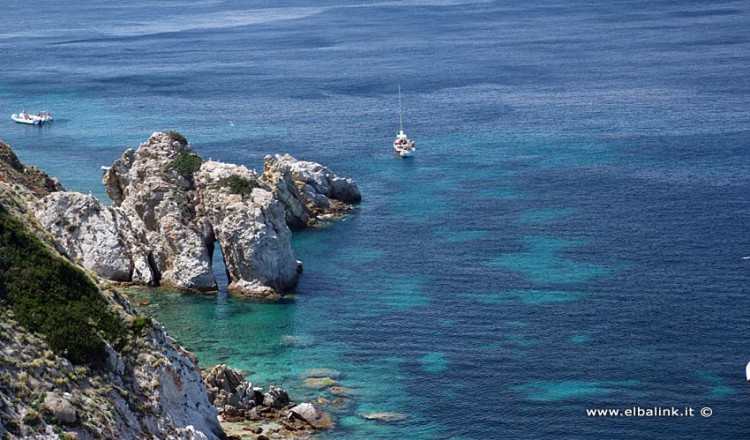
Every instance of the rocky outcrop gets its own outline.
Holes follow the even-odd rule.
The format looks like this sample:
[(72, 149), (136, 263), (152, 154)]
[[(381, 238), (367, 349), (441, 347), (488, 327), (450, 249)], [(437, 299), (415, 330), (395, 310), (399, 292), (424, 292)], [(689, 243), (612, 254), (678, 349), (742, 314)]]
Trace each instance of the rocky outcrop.
[(264, 162), (263, 181), (267, 183), (273, 192), (274, 197), (285, 203), (287, 223), (293, 227), (303, 227), (314, 223), (317, 216), (334, 215), (339, 214), (351, 209), (351, 203), (361, 202), (361, 195), (357, 186), (353, 180), (339, 177), (330, 170), (322, 165), (314, 162), (299, 161), (289, 155), (267, 155)]
[(285, 222), (284, 205), (273, 197), (272, 193), (260, 182), (256, 173), (242, 166), (211, 161), (204, 162), (195, 176), (199, 203), (198, 214), (203, 216), (211, 226), (214, 236), (221, 247), (230, 283), (228, 288), (231, 292), (255, 296), (270, 296), (293, 287), (297, 280), (299, 263), (294, 256), (291, 246), (291, 233)]
[(77, 419), (76, 411), (72, 404), (67, 399), (52, 392), (47, 392), (45, 396), (43, 404), (45, 409), (48, 410), (55, 419), (64, 424), (73, 424)]
[(216, 243), (221, 247), (229, 280), (228, 289), (235, 294), (273, 298), (290, 290), (296, 283), (301, 267), (292, 250), (290, 226), (299, 227), (314, 224), (319, 218), (341, 214), (362, 198), (355, 182), (339, 177), (322, 165), (312, 162), (298, 161), (289, 155), (266, 157), (263, 175), (242, 166), (204, 160), (193, 152), (186, 140), (180, 134), (156, 132), (137, 149), (128, 149), (105, 173), (103, 184), (115, 206), (106, 206), (92, 196), (63, 191), (59, 184), (39, 172), (28, 171), (8, 149), (5, 155), (9, 179), (23, 172), (28, 174), (27, 202), (34, 204), (36, 217), (57, 240), (62, 250), (76, 262), (109, 280), (208, 291), (217, 289), (212, 262)]
[(302, 434), (310, 434), (316, 430), (332, 428), (333, 424), (331, 417), (320, 408), (309, 403), (304, 403), (297, 405), (293, 403), (284, 389), (271, 386), (268, 393), (264, 394), (262, 387), (254, 387), (252, 383), (247, 382), (239, 371), (233, 370), (222, 364), (215, 367), (209, 371), (203, 373), (203, 377), (211, 399), (217, 408), (222, 419), (234, 423), (245, 423), (245, 431), (250, 431), (259, 434), (262, 430), (261, 426), (274, 425), (280, 426), (271, 433), (285, 438), (289, 435), (295, 438)]
[(150, 264), (154, 277), (160, 284), (180, 288), (200, 290), (215, 290), (217, 286), (211, 263), (211, 251), (214, 239), (210, 225), (195, 213), (196, 195), (191, 166), (197, 169), (201, 161), (192, 151), (187, 143), (167, 133), (155, 133), (135, 151), (129, 150), (107, 171), (103, 179), (106, 190), (123, 216), (129, 220), (130, 236), (142, 235), (144, 249), (148, 249), (147, 260)]

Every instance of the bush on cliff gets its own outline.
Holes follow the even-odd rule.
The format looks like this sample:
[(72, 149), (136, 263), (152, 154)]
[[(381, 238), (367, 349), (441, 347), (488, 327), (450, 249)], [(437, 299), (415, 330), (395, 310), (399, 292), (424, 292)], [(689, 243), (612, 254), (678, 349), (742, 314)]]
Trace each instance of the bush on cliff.
[(125, 326), (110, 309), (96, 286), (84, 272), (66, 260), (53, 254), (41, 241), (26, 230), (21, 222), (0, 208), (0, 301), (11, 308), (17, 321), (29, 329), (42, 335), (52, 349), (77, 364), (99, 365), (106, 358), (105, 339), (117, 347), (124, 343)]
[(171, 163), (169, 167), (185, 178), (192, 178), (193, 174), (200, 169), (203, 162), (202, 158), (196, 154), (183, 151), (179, 153), (175, 159)]
[(233, 175), (221, 179), (217, 182), (218, 186), (229, 189), (230, 193), (235, 194), (246, 195), (251, 193), (254, 188), (258, 188), (260, 186), (256, 183), (246, 178), (241, 177), (237, 175)]
[(180, 133), (176, 131), (167, 131), (164, 133), (172, 139), (184, 145), (185, 145), (189, 144), (185, 136)]

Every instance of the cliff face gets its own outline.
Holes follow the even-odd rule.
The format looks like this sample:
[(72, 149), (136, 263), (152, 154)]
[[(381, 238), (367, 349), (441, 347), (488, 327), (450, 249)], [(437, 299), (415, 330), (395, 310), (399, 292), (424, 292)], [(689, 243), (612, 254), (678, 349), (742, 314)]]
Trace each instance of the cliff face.
[[(43, 195), (59, 197), (61, 193), (49, 192), (48, 178), (41, 173), (27, 174), (25, 180), (10, 181), (14, 177), (3, 168), (0, 180), (0, 438), (56, 438), (67, 432), (66, 438), (129, 438), (216, 439), (225, 437), (198, 371), (189, 353), (167, 336), (159, 325), (138, 314), (117, 290), (98, 286), (89, 275), (70, 261), (71, 255), (58, 252), (66, 249), (36, 219), (28, 203)], [(73, 198), (72, 209), (82, 209), (81, 218), (108, 216), (97, 211), (100, 207), (84, 196)], [(109, 236), (112, 230), (92, 230), (92, 235)], [(51, 198), (48, 203), (62, 203), (60, 198)]]

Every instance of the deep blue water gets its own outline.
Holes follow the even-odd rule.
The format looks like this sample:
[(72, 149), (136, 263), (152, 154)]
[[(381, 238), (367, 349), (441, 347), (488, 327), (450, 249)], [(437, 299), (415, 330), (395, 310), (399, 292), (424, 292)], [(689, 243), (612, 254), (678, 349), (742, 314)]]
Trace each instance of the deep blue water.
[[(335, 396), (303, 387), (301, 376), (309, 367), (341, 370), (340, 385), (349, 389), (342, 405), (328, 405), (338, 424), (325, 438), (350, 439), (541, 439), (745, 438), (750, 420), (750, 389), (742, 372), (750, 357), (750, 204), (747, 197), (750, 189), (750, 3), (739, 1), (522, 2), (453, 0), (276, 2), (219, 0), (155, 2), (139, 0), (125, 3), (74, 1), (43, 6), (14, 2), (0, 6), (0, 137), (11, 144), (23, 160), (59, 177), (68, 189), (104, 196), (100, 169), (159, 129), (182, 131), (201, 155), (260, 168), (264, 154), (282, 152), (323, 163), (358, 182), (365, 200), (347, 219), (295, 234), (294, 246), (306, 267), (293, 300), (272, 304), (234, 298), (157, 292), (133, 293), (153, 301), (146, 308), (207, 365), (222, 362), (248, 370), (255, 383), (284, 383), (298, 399)], [(695, 418), (587, 418), (585, 408), (628, 408), (634, 406), (693, 406)], [(405, 129), (418, 143), (414, 160), (394, 158), (390, 146), (398, 125), (397, 83), (404, 89)], [(58, 121), (42, 128), (14, 125), (6, 115), (21, 110), (50, 109)], [(404, 423), (365, 422), (358, 414), (389, 410), (411, 415)], [(702, 406), (714, 409), (710, 419), (696, 415)]]

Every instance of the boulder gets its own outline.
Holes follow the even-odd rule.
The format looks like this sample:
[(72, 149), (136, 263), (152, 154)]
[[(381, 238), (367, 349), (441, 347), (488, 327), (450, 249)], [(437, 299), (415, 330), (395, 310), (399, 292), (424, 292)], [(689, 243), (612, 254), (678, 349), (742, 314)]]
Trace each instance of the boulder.
[(241, 373), (228, 367), (224, 363), (216, 366), (207, 373), (204, 378), (204, 381), (210, 393), (214, 390), (222, 390), (226, 392), (235, 392), (237, 389), (245, 380)]
[(43, 404), (45, 409), (49, 411), (55, 419), (65, 424), (73, 424), (77, 419), (76, 412), (72, 404), (66, 399), (51, 392), (47, 392)]
[(280, 409), (289, 404), (290, 400), (288, 394), (284, 389), (276, 387), (271, 387), (269, 393), (264, 397), (263, 404), (265, 406), (273, 408)]
[(327, 429), (333, 426), (332, 420), (328, 414), (314, 404), (308, 403), (301, 403), (291, 409), (291, 413), (295, 416), (306, 422), (317, 429)]

